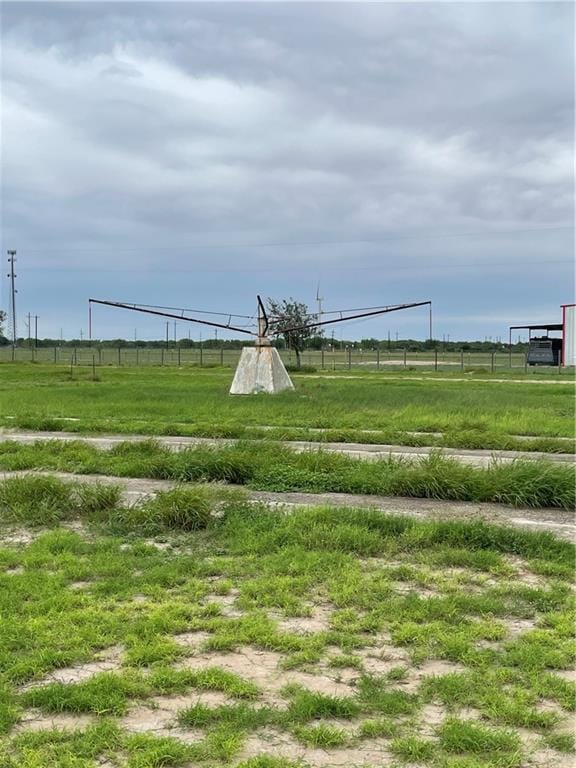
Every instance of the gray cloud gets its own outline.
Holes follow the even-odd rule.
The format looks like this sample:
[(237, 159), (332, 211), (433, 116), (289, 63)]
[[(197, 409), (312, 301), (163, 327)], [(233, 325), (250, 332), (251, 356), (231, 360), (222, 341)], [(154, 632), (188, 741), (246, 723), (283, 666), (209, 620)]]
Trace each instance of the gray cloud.
[[(81, 270), (148, 269), (150, 282), (139, 289), (153, 293), (155, 269), (187, 269), (192, 260), (198, 270), (235, 268), (239, 262), (275, 272), (277, 290), (283, 290), (287, 262), (303, 264), (327, 282), (357, 264), (392, 271), (403, 263), (429, 269), (437, 259), (456, 268), (450, 278), (461, 283), (470, 276), (458, 264), (484, 264), (483, 277), (498, 276), (503, 262), (516, 271), (529, 258), (561, 261), (570, 257), (573, 203), (573, 7), (567, 3), (485, 4), (301, 4), (3, 3), (2, 10), (3, 247), (18, 244), (31, 269), (66, 268)], [(250, 248), (241, 245), (319, 241), (372, 241), (351, 245)], [(231, 280), (220, 301), (237, 291), (243, 302), (254, 289), (251, 280)], [(536, 292), (543, 283), (526, 268), (528, 291)], [(340, 278), (329, 287), (336, 299), (347, 295)], [(551, 307), (567, 296), (550, 288), (546, 300)], [(200, 251), (189, 247), (198, 244), (228, 246)], [(439, 300), (449, 299), (438, 283)]]

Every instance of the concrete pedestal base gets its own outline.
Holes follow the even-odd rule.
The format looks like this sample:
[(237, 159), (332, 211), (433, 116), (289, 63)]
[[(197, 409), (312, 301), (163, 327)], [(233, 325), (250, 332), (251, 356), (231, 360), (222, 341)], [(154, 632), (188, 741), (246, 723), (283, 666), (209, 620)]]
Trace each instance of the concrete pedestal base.
[(246, 394), (268, 393), (272, 394), (287, 390), (295, 389), (276, 348), (262, 345), (262, 346), (249, 347), (243, 348), (241, 355), (230, 390), (230, 394)]

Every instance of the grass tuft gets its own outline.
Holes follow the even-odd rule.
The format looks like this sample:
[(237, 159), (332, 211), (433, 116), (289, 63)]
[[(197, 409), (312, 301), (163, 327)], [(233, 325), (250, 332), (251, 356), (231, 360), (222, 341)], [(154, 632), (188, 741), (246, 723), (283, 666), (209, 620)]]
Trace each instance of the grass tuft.
[(454, 718), (449, 718), (439, 727), (439, 739), (441, 747), (448, 752), (461, 753), (517, 753), (520, 749), (520, 737), (512, 731), (506, 730), (489, 728), (475, 723)]

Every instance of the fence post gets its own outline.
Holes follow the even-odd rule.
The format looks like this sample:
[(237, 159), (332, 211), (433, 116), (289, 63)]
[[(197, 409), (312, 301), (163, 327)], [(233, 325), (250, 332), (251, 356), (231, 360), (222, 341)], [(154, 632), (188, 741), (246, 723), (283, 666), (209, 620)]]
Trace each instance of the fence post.
[(94, 382), (96, 379), (95, 360), (95, 356), (93, 353), (92, 358), (92, 378)]
[(139, 364), (139, 349), (140, 348), (136, 347), (136, 366), (140, 365)]
[(407, 352), (406, 348), (404, 348), (403, 353), (403, 365), (405, 369), (407, 366)]
[(222, 366), (223, 368), (224, 362), (224, 350), (222, 347), (220, 350), (220, 366)]
[(57, 362), (57, 349), (58, 348), (54, 347), (54, 364), (58, 363)]
[(323, 348), (322, 347), (321, 354), (321, 367), (323, 371), (325, 367), (325, 353)]
[(348, 357), (348, 369), (351, 369), (351, 347), (348, 347), (347, 351)]
[(201, 368), (203, 364), (203, 348), (201, 343), (200, 348), (200, 358), (199, 362)]
[(164, 363), (164, 348), (161, 348), (161, 364), (163, 367)]
[(77, 364), (77, 350), (75, 347), (73, 351), (73, 356), (74, 364), (78, 365)]
[(178, 347), (178, 367), (182, 366), (181, 365), (181, 349), (179, 345)]
[(464, 371), (464, 351), (462, 348), (461, 353), (461, 366), (460, 364), (461, 371)]
[(526, 352), (524, 355), (524, 372), (527, 373), (528, 365), (528, 355)]
[(118, 347), (118, 366), (122, 365), (121, 364), (121, 349), (122, 348)]
[(438, 369), (438, 351), (436, 347), (434, 351), (435, 355), (434, 362), (435, 371), (439, 370)]
[(377, 370), (380, 370), (380, 350), (378, 347), (377, 352)]
[(494, 350), (491, 354), (491, 372), (494, 373), (495, 369), (495, 354)]

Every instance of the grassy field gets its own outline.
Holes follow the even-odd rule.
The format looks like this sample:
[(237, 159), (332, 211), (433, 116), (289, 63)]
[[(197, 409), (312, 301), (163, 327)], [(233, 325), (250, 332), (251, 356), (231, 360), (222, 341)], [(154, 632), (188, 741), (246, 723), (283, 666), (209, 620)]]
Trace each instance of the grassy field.
[(217, 482), (247, 486), (252, 489), (281, 492), (296, 491), (313, 493), (330, 492), (398, 496), (481, 502), (494, 502), (516, 506), (574, 508), (575, 500), (574, 468), (570, 463), (541, 460), (517, 460), (511, 463), (493, 462), (484, 468), (467, 465), (435, 452), (424, 458), (415, 460), (398, 457), (369, 461), (321, 450), (298, 452), (280, 443), (249, 441), (215, 447), (197, 446), (175, 452), (152, 441), (122, 441), (106, 451), (80, 441), (48, 440), (27, 444), (7, 440), (0, 443), (0, 469), (5, 471), (48, 470), (75, 473), (173, 480), (179, 482)]
[(422, 522), (365, 511), (322, 508), (285, 511), (247, 503), (241, 493), (187, 486), (123, 508), (118, 490), (29, 477), (0, 482), (0, 727), (4, 734), (0, 755), (2, 768), (168, 768), (175, 766), (294, 768), (301, 766), (429, 766), (433, 768), (566, 768), (573, 764), (574, 744), (570, 720), (575, 704), (574, 666), (573, 546), (550, 535), (464, 522)]
[(0, 369), (0, 424), (5, 427), (92, 432), (199, 435), (213, 437), (269, 437), (279, 439), (315, 439), (501, 449), (574, 451), (574, 393), (567, 376), (562, 383), (535, 383), (531, 374), (513, 381), (495, 381), (487, 374), (454, 375), (369, 373), (294, 375), (296, 391), (273, 396), (233, 397), (227, 395), (232, 373), (229, 369), (99, 368), (95, 382), (90, 368), (65, 369), (54, 365), (6, 365)]

